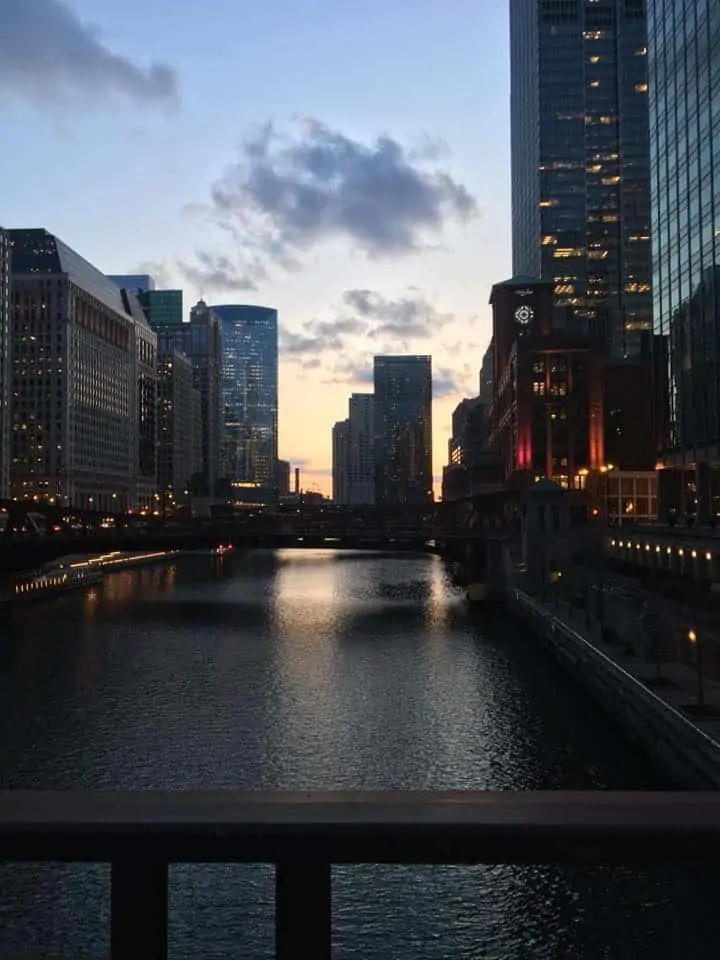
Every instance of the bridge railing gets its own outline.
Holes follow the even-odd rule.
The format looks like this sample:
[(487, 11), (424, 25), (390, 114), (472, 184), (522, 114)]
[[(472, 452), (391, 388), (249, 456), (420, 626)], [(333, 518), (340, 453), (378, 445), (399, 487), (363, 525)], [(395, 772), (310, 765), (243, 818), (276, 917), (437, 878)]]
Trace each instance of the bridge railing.
[(183, 793), (72, 793), (0, 791), (0, 861), (111, 863), (111, 960), (161, 960), (167, 956), (169, 863), (273, 863), (276, 867), (276, 956), (282, 960), (327, 960), (331, 955), (331, 865), (336, 864), (512, 864), (717, 865), (720, 861), (720, 798), (717, 793), (601, 792), (279, 793)]

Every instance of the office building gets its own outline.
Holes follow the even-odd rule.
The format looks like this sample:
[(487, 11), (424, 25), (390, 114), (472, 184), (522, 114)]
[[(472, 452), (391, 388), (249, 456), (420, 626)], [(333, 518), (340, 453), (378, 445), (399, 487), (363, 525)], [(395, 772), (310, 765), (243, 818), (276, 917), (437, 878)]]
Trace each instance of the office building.
[(374, 404), (373, 394), (353, 393), (349, 399), (347, 449), (347, 503), (352, 506), (371, 505), (375, 503)]
[(490, 299), (493, 308), (494, 390), (487, 417), (489, 449), (501, 459), (505, 481), (523, 487), (545, 476), (565, 487), (577, 490), (586, 489), (588, 476), (614, 469), (639, 472), (654, 471), (654, 437), (647, 425), (652, 423), (652, 365), (644, 359), (607, 362), (602, 338), (574, 328), (558, 330), (554, 323), (553, 284), (520, 277), (495, 284)]
[[(555, 299), (554, 324), (558, 329), (579, 330), (602, 340), (604, 355), (623, 358), (641, 353), (643, 335), (652, 329), (647, 48), (645, 0), (510, 0), (513, 273), (553, 283)], [(682, 6), (669, 1), (659, 7)]]
[(222, 341), (220, 324), (214, 313), (202, 300), (190, 312), (190, 322), (160, 322), (154, 328), (158, 336), (158, 346), (164, 356), (175, 349), (185, 354), (191, 362), (193, 370), (193, 385), (200, 395), (202, 422), (202, 476), (194, 486), (197, 495), (213, 495), (218, 477), (221, 448), (222, 367)]
[(516, 487), (528, 486), (542, 477), (549, 477), (568, 489), (583, 489), (588, 474), (604, 467), (603, 427), (602, 341), (589, 338), (575, 329), (557, 330), (554, 325), (553, 283), (513, 278), (493, 286), (490, 302), (493, 308), (494, 392), (489, 418), (489, 448), (500, 458), (505, 482)]
[(224, 356), (223, 361), (224, 423), (232, 481), (244, 483), (256, 483), (271, 489), (275, 488), (278, 444), (278, 311), (267, 307), (243, 305), (221, 305), (212, 307), (222, 326)]
[(0, 228), (0, 500), (9, 498), (10, 485), (11, 433), (11, 358), (10, 347), (11, 343), (10, 326), (10, 244), (7, 232)]
[(720, 454), (720, 6), (711, 0), (681, 3), (677, 0), (653, 0), (648, 6), (653, 246), (653, 285), (656, 352), (661, 362), (658, 396), (664, 402), (660, 417), (664, 430), (659, 492), (662, 512), (696, 513), (702, 522), (720, 511), (718, 472)]
[(134, 326), (133, 350), (134, 356), (134, 410), (132, 415), (136, 426), (137, 438), (133, 453), (134, 457), (133, 471), (135, 479), (132, 501), (137, 509), (147, 512), (154, 512), (158, 509), (157, 496), (157, 439), (157, 385), (158, 378), (157, 355), (157, 337), (148, 324), (136, 295), (123, 288), (121, 292), (125, 313), (133, 318)]
[(155, 281), (150, 275), (144, 274), (128, 274), (124, 275), (108, 275), (108, 279), (114, 283), (119, 287), (137, 295), (155, 290)]
[(431, 356), (375, 356), (374, 361), (375, 490), (375, 501), (378, 506), (389, 507), (426, 504), (433, 502), (432, 447), (432, 381)]
[(162, 326), (178, 324), (183, 323), (183, 294), (181, 290), (164, 290), (148, 289), (137, 294), (150, 326), (156, 330)]
[(129, 312), (120, 289), (64, 243), (43, 229), (10, 230), (11, 258), (12, 387), (13, 391), (11, 496), (106, 510), (136, 509), (138, 422), (135, 318)]
[(349, 424), (348, 419), (334, 423), (332, 434), (332, 499), (335, 504), (348, 505), (348, 446)]
[(158, 365), (158, 487), (164, 511), (171, 508), (173, 504), (184, 496), (192, 477), (202, 471), (202, 449), (201, 398), (199, 392), (194, 386), (193, 366), (189, 358), (179, 350), (172, 348), (160, 353)]
[(483, 357), (481, 368), (479, 374), (479, 385), (478, 398), (482, 403), (487, 404), (491, 401), (493, 395), (494, 345), (492, 339)]

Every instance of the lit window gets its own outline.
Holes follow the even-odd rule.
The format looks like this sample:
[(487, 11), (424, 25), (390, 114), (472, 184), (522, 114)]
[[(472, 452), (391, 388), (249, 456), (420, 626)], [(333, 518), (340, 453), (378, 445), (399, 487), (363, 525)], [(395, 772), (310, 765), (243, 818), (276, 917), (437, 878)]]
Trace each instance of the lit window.
[(557, 237), (553, 235), (543, 235), (541, 240), (542, 245), (557, 245)]
[(557, 247), (553, 252), (553, 257), (560, 259), (584, 256), (584, 248), (580, 247), (572, 248)]
[(635, 92), (642, 93), (647, 92), (648, 88), (648, 84), (646, 82), (642, 82), (635, 85)]
[(598, 55), (594, 55), (590, 57), (590, 63), (593, 64), (600, 62), (600, 56)]
[(600, 84), (599, 80), (591, 80), (589, 86), (592, 88), (597, 88), (601, 85)]
[(539, 206), (542, 208), (547, 208), (557, 206), (558, 202), (554, 197), (549, 199), (544, 199), (539, 202)]

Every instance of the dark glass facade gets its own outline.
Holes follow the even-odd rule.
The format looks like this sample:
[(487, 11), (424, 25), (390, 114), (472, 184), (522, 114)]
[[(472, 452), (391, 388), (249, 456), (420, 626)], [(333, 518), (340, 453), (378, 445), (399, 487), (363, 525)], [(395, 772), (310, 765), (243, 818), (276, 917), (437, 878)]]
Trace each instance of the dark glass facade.
[(11, 416), (11, 367), (10, 346), (11, 342), (10, 323), (10, 247), (8, 234), (0, 227), (0, 500), (9, 498)]
[(144, 274), (126, 274), (124, 275), (108, 275), (108, 279), (121, 288), (127, 290), (132, 293), (137, 294), (155, 290), (155, 281), (150, 275)]
[(155, 329), (160, 326), (171, 324), (178, 324), (183, 322), (183, 292), (179, 290), (160, 290), (150, 289), (137, 294), (149, 323)]
[(201, 300), (191, 311), (189, 323), (160, 323), (153, 325), (158, 337), (158, 347), (162, 354), (166, 354), (174, 349), (182, 352), (191, 360), (193, 371), (193, 385), (200, 395), (202, 430), (202, 483), (195, 488), (206, 494), (213, 494), (219, 475), (219, 464), (221, 443), (222, 379), (222, 340), (220, 323), (214, 312)]
[(623, 357), (639, 354), (652, 326), (647, 50), (645, 0), (510, 0), (513, 259), (513, 273), (550, 281), (555, 285), (555, 328), (599, 332), (608, 355)]
[(668, 464), (720, 462), (720, 4), (715, 0), (654, 0), (648, 7), (653, 219), (653, 282), (656, 341), (662, 362), (659, 396), (667, 405), (661, 416), (666, 426), (664, 457)]
[(375, 493), (375, 501), (378, 506), (418, 505), (433, 502), (432, 452), (432, 381), (431, 356), (375, 356), (374, 361)]
[(225, 439), (230, 479), (242, 483), (256, 483), (275, 489), (278, 452), (278, 315), (275, 309), (261, 306), (241, 305), (220, 305), (212, 308), (222, 325), (223, 345), (223, 372)]

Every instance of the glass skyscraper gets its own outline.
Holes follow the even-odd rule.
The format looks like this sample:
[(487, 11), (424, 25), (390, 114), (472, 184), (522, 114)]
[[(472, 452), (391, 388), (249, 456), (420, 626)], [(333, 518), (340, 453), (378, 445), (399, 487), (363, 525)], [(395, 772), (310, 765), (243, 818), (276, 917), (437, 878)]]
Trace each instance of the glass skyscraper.
[(510, 0), (513, 275), (555, 282), (556, 326), (597, 331), (605, 338), (607, 355), (619, 358), (637, 355), (652, 326), (647, 51), (645, 0)]
[(254, 483), (273, 488), (276, 484), (276, 467), (278, 456), (278, 316), (276, 310), (268, 307), (247, 305), (222, 305), (211, 308), (222, 324), (223, 346), (223, 377), (225, 421), (225, 440), (231, 481)]
[(155, 290), (155, 281), (150, 275), (144, 274), (126, 274), (124, 275), (108, 275), (108, 279), (121, 288), (125, 289), (132, 293), (137, 294)]
[(375, 501), (378, 506), (420, 505), (433, 502), (432, 449), (432, 385), (431, 356), (375, 356), (374, 361), (375, 494)]
[(664, 368), (660, 393), (667, 402), (664, 460), (672, 466), (720, 463), (720, 4), (714, 0), (652, 0), (648, 11), (653, 217), (653, 280), (655, 328)]
[(7, 499), (9, 495), (9, 488), (11, 449), (11, 365), (10, 348), (11, 342), (10, 319), (10, 244), (8, 234), (0, 226), (0, 499)]

